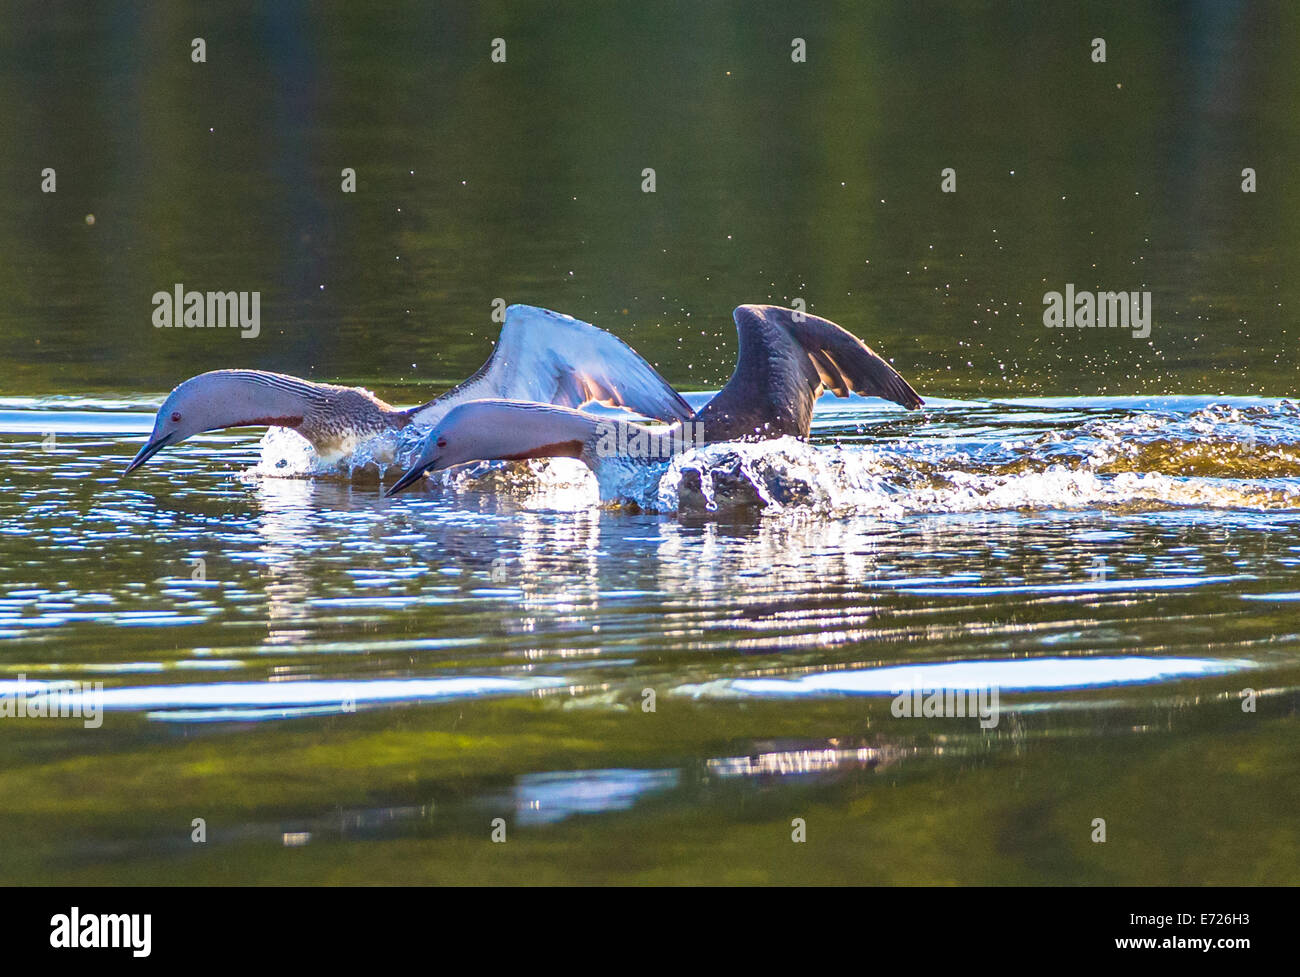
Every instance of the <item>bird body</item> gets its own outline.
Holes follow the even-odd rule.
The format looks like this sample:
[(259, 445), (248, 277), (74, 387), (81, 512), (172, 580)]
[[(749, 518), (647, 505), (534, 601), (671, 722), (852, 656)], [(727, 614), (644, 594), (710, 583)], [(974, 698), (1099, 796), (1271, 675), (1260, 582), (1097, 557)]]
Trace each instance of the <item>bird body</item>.
[[(485, 397), (508, 398), (572, 406), (593, 402), (622, 407), (667, 421), (692, 418), (692, 409), (642, 357), (612, 334), (572, 317), (530, 306), (509, 306), (500, 339), (488, 360), (466, 381), (428, 403), (405, 410), (393, 407), (363, 388), (318, 383), (278, 373), (254, 370), (216, 370), (190, 378), (174, 389), (158, 410), (152, 435), (126, 469), (129, 474), (163, 448), (202, 432), (242, 426), (283, 426), (301, 433), (327, 463), (350, 455), (360, 444), (409, 425), (432, 427), (458, 404)], [(391, 461), (391, 451), (384, 449), (378, 459)]]
[(602, 482), (614, 471), (670, 459), (687, 442), (685, 432), (690, 421), (652, 427), (620, 419), (596, 416), (573, 408), (514, 400), (484, 399), (457, 404), (430, 433), (432, 440), (425, 446), (437, 456), (428, 465), (415, 464), (385, 494), (395, 494), (417, 481), (429, 468), (442, 469), (479, 460), (513, 461), (540, 458), (567, 457), (581, 460)]
[[(651, 428), (621, 420), (607, 420), (571, 408), (499, 399), (474, 400), (457, 404), (430, 430), (412, 467), (384, 494), (391, 495), (412, 485), (423, 473), (473, 461), (563, 456), (579, 458), (601, 478), (612, 465), (645, 464), (671, 457), (674, 445), (772, 439), (784, 436), (808, 438), (815, 401), (825, 389), (845, 398), (852, 392), (885, 398), (913, 410), (924, 402), (896, 370), (857, 338), (834, 323), (805, 312), (766, 305), (746, 305), (733, 312), (739, 338), (737, 364), (730, 380), (693, 418), (665, 427)], [(683, 436), (690, 423), (690, 439)]]

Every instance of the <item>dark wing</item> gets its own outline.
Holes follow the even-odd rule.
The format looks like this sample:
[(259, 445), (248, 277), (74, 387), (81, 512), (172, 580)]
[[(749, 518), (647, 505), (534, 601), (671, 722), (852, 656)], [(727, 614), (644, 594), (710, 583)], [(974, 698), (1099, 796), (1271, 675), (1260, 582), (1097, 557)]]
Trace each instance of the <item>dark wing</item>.
[(737, 308), (733, 314), (739, 335), (739, 353), (734, 373), (724, 388), (700, 412), (697, 418), (708, 441), (789, 435), (808, 436), (815, 401), (827, 388), (841, 398), (853, 393), (884, 398), (913, 410), (924, 403), (898, 372), (859, 339), (836, 324), (812, 314), (774, 306), (748, 305)]
[(575, 408), (594, 402), (628, 409), (645, 416), (671, 422), (692, 419), (694, 411), (647, 361), (617, 337), (593, 325), (559, 313), (523, 304), (509, 306), (499, 340), (489, 360), (468, 380), (436, 400), (411, 412), (412, 421), (422, 426), (432, 425), (456, 404), (474, 399), (503, 399), (529, 401)]

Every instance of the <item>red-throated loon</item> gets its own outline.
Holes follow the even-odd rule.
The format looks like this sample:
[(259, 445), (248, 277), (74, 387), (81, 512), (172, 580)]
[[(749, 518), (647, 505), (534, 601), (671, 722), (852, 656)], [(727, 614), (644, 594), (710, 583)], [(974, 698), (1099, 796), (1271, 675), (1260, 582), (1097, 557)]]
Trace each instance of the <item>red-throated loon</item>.
[[(772, 306), (746, 304), (733, 312), (740, 342), (737, 363), (729, 382), (693, 417), (693, 438), (682, 438), (680, 425), (654, 429), (622, 421), (611, 421), (564, 407), (506, 399), (482, 399), (459, 404), (432, 427), (413, 466), (384, 494), (391, 495), (412, 485), (423, 473), (473, 461), (564, 456), (579, 458), (598, 474), (610, 458), (652, 461), (670, 456), (665, 444), (674, 440), (696, 443), (770, 439), (788, 435), (805, 438), (809, 435), (815, 401), (827, 388), (841, 398), (853, 393), (884, 398), (909, 409), (919, 408), (924, 402), (898, 372), (855, 336), (828, 320), (803, 312)], [(619, 446), (639, 445), (635, 452)]]
[(621, 407), (664, 421), (684, 421), (694, 416), (690, 407), (644, 359), (614, 335), (575, 318), (535, 307), (514, 304), (507, 309), (499, 341), (488, 360), (469, 379), (429, 403), (410, 409), (396, 409), (364, 389), (317, 383), (281, 374), (254, 370), (218, 370), (195, 376), (176, 387), (159, 408), (150, 438), (125, 469), (129, 474), (163, 448), (202, 432), (240, 426), (284, 426), (305, 436), (325, 462), (347, 455), (359, 444), (380, 434), (414, 424), (421, 428), (433, 426), (458, 404), (482, 398), (503, 398), (577, 407), (592, 402)]

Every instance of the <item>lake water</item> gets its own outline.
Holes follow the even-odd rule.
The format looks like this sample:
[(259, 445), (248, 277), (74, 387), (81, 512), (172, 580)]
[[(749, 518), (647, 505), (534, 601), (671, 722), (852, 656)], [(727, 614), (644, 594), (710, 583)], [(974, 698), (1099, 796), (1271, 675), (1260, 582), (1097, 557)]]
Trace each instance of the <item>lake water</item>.
[[(1300, 137), (1295, 49), (1300, 8), (1211, 3), (1075, 11), (955, 4), (937, 13), (904, 5), (683, 5), (674, 16), (633, 4), (441, 11), (411, 2), (380, 17), (346, 4), (222, 7), (196, 28), (178, 7), (0, 14), (0, 589), (0, 698), (66, 681), (102, 684), (103, 722), (0, 717), (0, 880), (8, 882), (1294, 882), (1299, 871), (1300, 407), (1295, 400)], [(601, 505), (591, 476), (567, 462), (476, 471), (385, 501), (373, 471), (295, 475), (293, 438), (247, 430), (199, 436), (121, 479), (169, 388), (202, 370), (243, 365), (368, 386), (394, 403), (419, 403), (469, 374), (491, 351), (494, 299), (548, 306), (593, 321), (630, 341), (698, 406), (731, 373), (734, 304), (802, 299), (888, 356), (928, 402), (923, 412), (825, 397), (810, 441), (679, 458), (774, 501), (761, 513), (655, 487), (639, 507)], [(153, 329), (151, 294), (174, 287), (261, 291), (262, 333)], [(1152, 292), (1152, 333), (1044, 328), (1043, 297), (1066, 288)], [(998, 688), (998, 720), (896, 716), (895, 691), (911, 687)], [(192, 63), (189, 42), (202, 29), (209, 60)], [(341, 168), (357, 169), (358, 193), (340, 193)], [(57, 170), (57, 193), (40, 193), (42, 167)], [(1088, 58), (1096, 35), (1108, 39), (1106, 64)], [(807, 63), (790, 61), (793, 37), (808, 41)], [(940, 193), (943, 168), (956, 170), (957, 193)]]

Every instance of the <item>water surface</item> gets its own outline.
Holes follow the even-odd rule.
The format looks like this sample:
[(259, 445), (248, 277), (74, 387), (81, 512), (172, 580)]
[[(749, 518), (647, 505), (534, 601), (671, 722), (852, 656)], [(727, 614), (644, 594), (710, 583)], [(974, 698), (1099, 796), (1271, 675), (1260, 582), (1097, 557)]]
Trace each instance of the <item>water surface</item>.
[[(8, 455), (0, 517), (6, 548), (0, 621), (5, 683), (104, 682), (102, 727), (87, 730), (74, 720), (6, 720), (7, 878), (108, 881), (565, 879), (1283, 881), (1291, 870), (1294, 706), (1300, 673), (1300, 409), (1287, 402), (1147, 398), (1136, 402), (949, 403), (918, 415), (863, 401), (820, 412), (813, 444), (761, 473), (768, 488), (822, 487), (764, 511), (647, 513), (599, 504), (593, 479), (575, 464), (520, 464), (383, 500), (375, 476), (266, 477), (282, 441), (235, 433), (204, 436), (119, 479), (150, 416), (91, 403), (10, 403), (1, 415)], [(899, 689), (998, 687), (999, 720), (898, 718), (890, 708)], [(794, 817), (811, 825), (810, 858), (788, 839)], [(502, 855), (487, 838), (498, 816), (511, 833)], [(1117, 836), (1101, 847), (1088, 840), (1096, 816)], [(189, 840), (195, 817), (209, 827), (206, 845)], [(1244, 690), (1257, 690), (1256, 712), (1242, 711)]]

